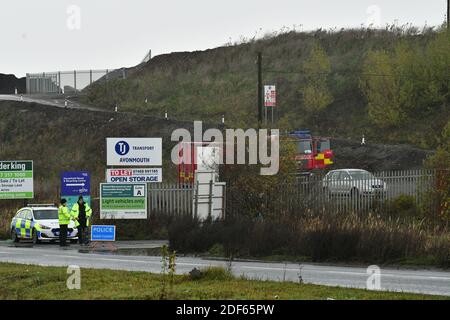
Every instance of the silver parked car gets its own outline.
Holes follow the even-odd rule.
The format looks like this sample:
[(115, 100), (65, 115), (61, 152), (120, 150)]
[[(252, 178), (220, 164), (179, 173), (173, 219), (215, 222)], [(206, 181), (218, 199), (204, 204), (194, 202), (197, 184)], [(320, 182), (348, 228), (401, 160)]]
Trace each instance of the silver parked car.
[(369, 172), (365, 170), (357, 169), (340, 169), (338, 170), (333, 170), (327, 173), (322, 182), (324, 190), (329, 195), (338, 195), (361, 196), (369, 196), (386, 193), (387, 189), (386, 183)]

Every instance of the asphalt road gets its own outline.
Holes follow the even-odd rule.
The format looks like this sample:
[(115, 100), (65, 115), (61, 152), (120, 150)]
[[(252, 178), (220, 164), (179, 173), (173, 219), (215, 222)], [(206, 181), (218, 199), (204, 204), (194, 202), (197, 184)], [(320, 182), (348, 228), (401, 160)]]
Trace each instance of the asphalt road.
[[(32, 102), (44, 105), (56, 107), (65, 108), (65, 102), (66, 98), (56, 94), (53, 98), (50, 96), (38, 96), (32, 95), (34, 96), (23, 95), (22, 97), (19, 95), (0, 95), (0, 100), (13, 101)], [(106, 110), (85, 105), (67, 98), (68, 105), (67, 103), (67, 108), (74, 109), (84, 109), (88, 110), (101, 112), (105, 112)]]
[[(0, 262), (6, 262), (47, 266), (60, 266), (77, 265), (82, 268), (92, 268), (137, 271), (160, 273), (161, 267), (161, 258), (157, 256), (142, 256), (126, 254), (114, 254), (103, 252), (93, 253), (81, 250), (77, 245), (73, 245), (67, 249), (61, 249), (58, 245), (50, 244), (44, 244), (33, 247), (21, 244), (19, 248), (8, 242), (0, 242)], [(252, 262), (254, 261), (234, 261), (232, 265), (232, 272), (237, 276), (243, 275), (248, 278), (253, 279), (298, 282), (301, 275), (303, 282), (323, 285), (362, 288), (367, 288), (366, 284), (369, 276), (366, 268), (307, 264)], [(381, 290), (410, 292), (450, 296), (450, 272), (426, 270), (409, 270), (381, 269), (380, 278)], [(192, 257), (177, 257), (177, 274), (186, 274), (194, 268), (204, 268), (210, 266), (227, 266), (227, 262), (216, 260), (209, 260)], [(120, 244), (120, 248), (140, 248), (142, 244)], [(144, 248), (153, 248), (161, 245), (161, 243), (147, 243)]]

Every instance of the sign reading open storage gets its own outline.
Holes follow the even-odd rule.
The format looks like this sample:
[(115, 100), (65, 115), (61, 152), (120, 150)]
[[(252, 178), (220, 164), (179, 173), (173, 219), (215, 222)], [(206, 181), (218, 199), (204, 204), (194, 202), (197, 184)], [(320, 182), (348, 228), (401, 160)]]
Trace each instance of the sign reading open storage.
[(106, 138), (107, 148), (107, 166), (162, 166), (162, 138)]
[(141, 184), (101, 183), (100, 186), (100, 219), (147, 219), (147, 192), (145, 183)]
[(21, 160), (17, 161), (0, 161), (0, 199), (30, 199), (34, 198), (33, 181), (33, 161), (24, 161)]
[(110, 183), (149, 183), (162, 182), (162, 168), (137, 168), (131, 169), (107, 169), (106, 174), (106, 181)]

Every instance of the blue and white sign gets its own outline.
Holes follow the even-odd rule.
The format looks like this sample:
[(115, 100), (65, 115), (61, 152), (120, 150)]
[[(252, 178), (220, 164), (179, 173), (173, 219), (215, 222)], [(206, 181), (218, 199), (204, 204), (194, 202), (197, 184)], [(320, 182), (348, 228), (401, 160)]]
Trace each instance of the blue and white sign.
[(90, 176), (89, 172), (85, 171), (78, 171), (74, 172), (65, 172), (61, 173), (61, 198), (67, 199), (69, 211), (78, 200), (78, 196), (83, 195), (84, 201), (90, 205)]
[(63, 172), (61, 175), (61, 194), (67, 196), (90, 195), (90, 176), (88, 172), (84, 171), (80, 171), (78, 172)]
[(106, 138), (107, 150), (107, 166), (162, 166), (162, 138)]
[(116, 233), (116, 226), (112, 225), (92, 225), (91, 230), (91, 241), (115, 241)]

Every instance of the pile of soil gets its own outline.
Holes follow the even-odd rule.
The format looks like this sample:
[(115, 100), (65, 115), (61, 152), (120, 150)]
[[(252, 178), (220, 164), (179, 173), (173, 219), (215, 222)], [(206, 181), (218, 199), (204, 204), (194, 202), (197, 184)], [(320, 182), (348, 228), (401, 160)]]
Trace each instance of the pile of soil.
[(332, 139), (331, 143), (335, 158), (335, 163), (332, 169), (349, 168), (363, 169), (371, 171), (398, 170), (402, 170), (419, 169), (423, 167), (423, 162), (428, 156), (433, 154), (433, 151), (420, 149), (410, 145), (391, 145), (367, 143), (361, 146), (361, 141), (354, 141), (343, 139)]
[(25, 77), (21, 78), (17, 78), (13, 75), (11, 74), (5, 75), (7, 74), (1, 74), (0, 72), (0, 94), (14, 94), (17, 87), (18, 93), (26, 93), (26, 79)]

